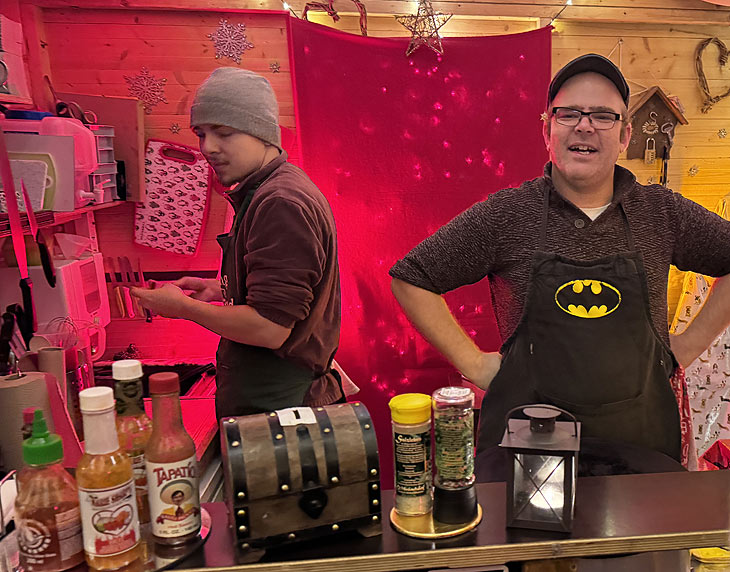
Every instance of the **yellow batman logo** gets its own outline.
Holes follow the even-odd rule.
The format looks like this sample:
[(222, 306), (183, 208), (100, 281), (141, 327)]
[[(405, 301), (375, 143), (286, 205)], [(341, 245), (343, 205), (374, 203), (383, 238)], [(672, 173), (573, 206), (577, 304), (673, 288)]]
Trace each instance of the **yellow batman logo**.
[(573, 316), (581, 318), (599, 318), (604, 317), (613, 312), (618, 308), (621, 302), (621, 293), (613, 286), (605, 282), (591, 279), (581, 279), (568, 282), (560, 286), (555, 292), (555, 302), (560, 309)]

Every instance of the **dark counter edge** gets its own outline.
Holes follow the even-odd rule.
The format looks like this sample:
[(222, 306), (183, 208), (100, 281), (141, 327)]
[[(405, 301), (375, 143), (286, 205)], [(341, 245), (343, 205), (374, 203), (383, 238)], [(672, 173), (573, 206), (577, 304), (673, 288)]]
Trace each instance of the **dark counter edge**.
[[(619, 477), (591, 477), (579, 480), (578, 491), (609, 491), (616, 495), (617, 484), (635, 494), (647, 494), (663, 500), (662, 511), (671, 502), (673, 511), (687, 521), (687, 531), (642, 533), (617, 536), (572, 538), (548, 534), (541, 539), (475, 546), (439, 547), (434, 542), (418, 541), (425, 549), (386, 550), (382, 546), (407, 544), (411, 541), (392, 530), (386, 518), (393, 502), (384, 502), (383, 536), (373, 543), (380, 550), (371, 554), (347, 555), (348, 543), (340, 541), (324, 542), (319, 551), (338, 555), (333, 557), (316, 557), (317, 547), (303, 549), (304, 559), (284, 559), (272, 562), (234, 564), (234, 556), (225, 503), (206, 504), (213, 520), (212, 534), (203, 548), (175, 568), (192, 572), (240, 571), (275, 572), (392, 572), (404, 570), (481, 566), (526, 560), (619, 554), (719, 546), (727, 545), (730, 532), (728, 501), (730, 497), (730, 471), (714, 471), (702, 473), (680, 473), (657, 475), (631, 475)], [(707, 492), (703, 502), (698, 502), (696, 486), (682, 486), (676, 498), (663, 497), (662, 484), (677, 484), (698, 485)], [(504, 522), (504, 506), (487, 511), (480, 527), (493, 527)], [(504, 484), (479, 484), (480, 498), (503, 494)], [(639, 509), (630, 518), (646, 518)], [(468, 534), (462, 540), (474, 543), (476, 533), (470, 538)], [(724, 517), (722, 526), (704, 527), (703, 523), (716, 525)], [(267, 555), (279, 560), (273, 548)], [(708, 514), (707, 507), (714, 507), (713, 514)], [(359, 543), (370, 542), (376, 539), (364, 539)]]

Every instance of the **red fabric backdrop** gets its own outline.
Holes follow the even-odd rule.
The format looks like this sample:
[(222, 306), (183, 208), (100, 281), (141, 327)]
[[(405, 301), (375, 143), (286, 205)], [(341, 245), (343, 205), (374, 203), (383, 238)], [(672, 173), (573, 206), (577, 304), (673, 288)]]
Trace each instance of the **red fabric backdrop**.
[[(300, 153), (303, 167), (329, 200), (337, 223), (341, 275), (343, 320), (340, 347), (336, 359), (362, 390), (358, 396), (367, 406), (378, 430), (384, 488), (393, 487), (388, 399), (401, 392), (431, 393), (435, 388), (459, 382), (459, 375), (413, 330), (390, 293), (388, 270), (395, 261), (446, 222), (488, 194), (540, 175), (546, 159), (540, 120), (550, 76), (550, 30), (546, 28), (527, 33), (494, 37), (445, 38), (443, 57), (423, 47), (406, 58), (407, 38), (365, 38), (290, 18), (290, 41)], [(495, 350), (500, 344), (489, 299), (488, 284), (484, 281), (446, 296), (454, 313), (483, 349)]]

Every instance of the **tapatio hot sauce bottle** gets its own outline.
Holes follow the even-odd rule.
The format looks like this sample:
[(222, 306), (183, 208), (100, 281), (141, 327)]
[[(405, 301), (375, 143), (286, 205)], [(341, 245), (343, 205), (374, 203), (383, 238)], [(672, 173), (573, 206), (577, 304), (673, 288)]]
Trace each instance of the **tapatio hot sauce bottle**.
[(89, 567), (98, 570), (113, 570), (132, 563), (141, 556), (140, 533), (134, 480), (131, 461), (119, 445), (115, 420), (115, 402), (112, 389), (107, 387), (93, 387), (79, 393), (85, 438), (85, 452), (77, 465), (76, 476), (79, 492), (84, 548)]
[(169, 545), (183, 544), (196, 538), (201, 526), (197, 465), (194, 442), (183, 426), (179, 394), (179, 379), (177, 374), (170, 372), (152, 374), (149, 379), (149, 390), (152, 400), (152, 433), (147, 444), (145, 458), (146, 465), (152, 534), (157, 543)]

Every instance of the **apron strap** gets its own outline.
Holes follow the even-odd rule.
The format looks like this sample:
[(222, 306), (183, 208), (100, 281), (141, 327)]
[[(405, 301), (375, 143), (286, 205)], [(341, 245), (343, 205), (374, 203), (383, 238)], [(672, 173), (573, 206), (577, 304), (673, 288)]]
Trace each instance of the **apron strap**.
[(627, 240), (630, 252), (636, 251), (632, 233), (630, 227), (629, 220), (621, 201), (618, 205), (621, 211), (625, 227)]

